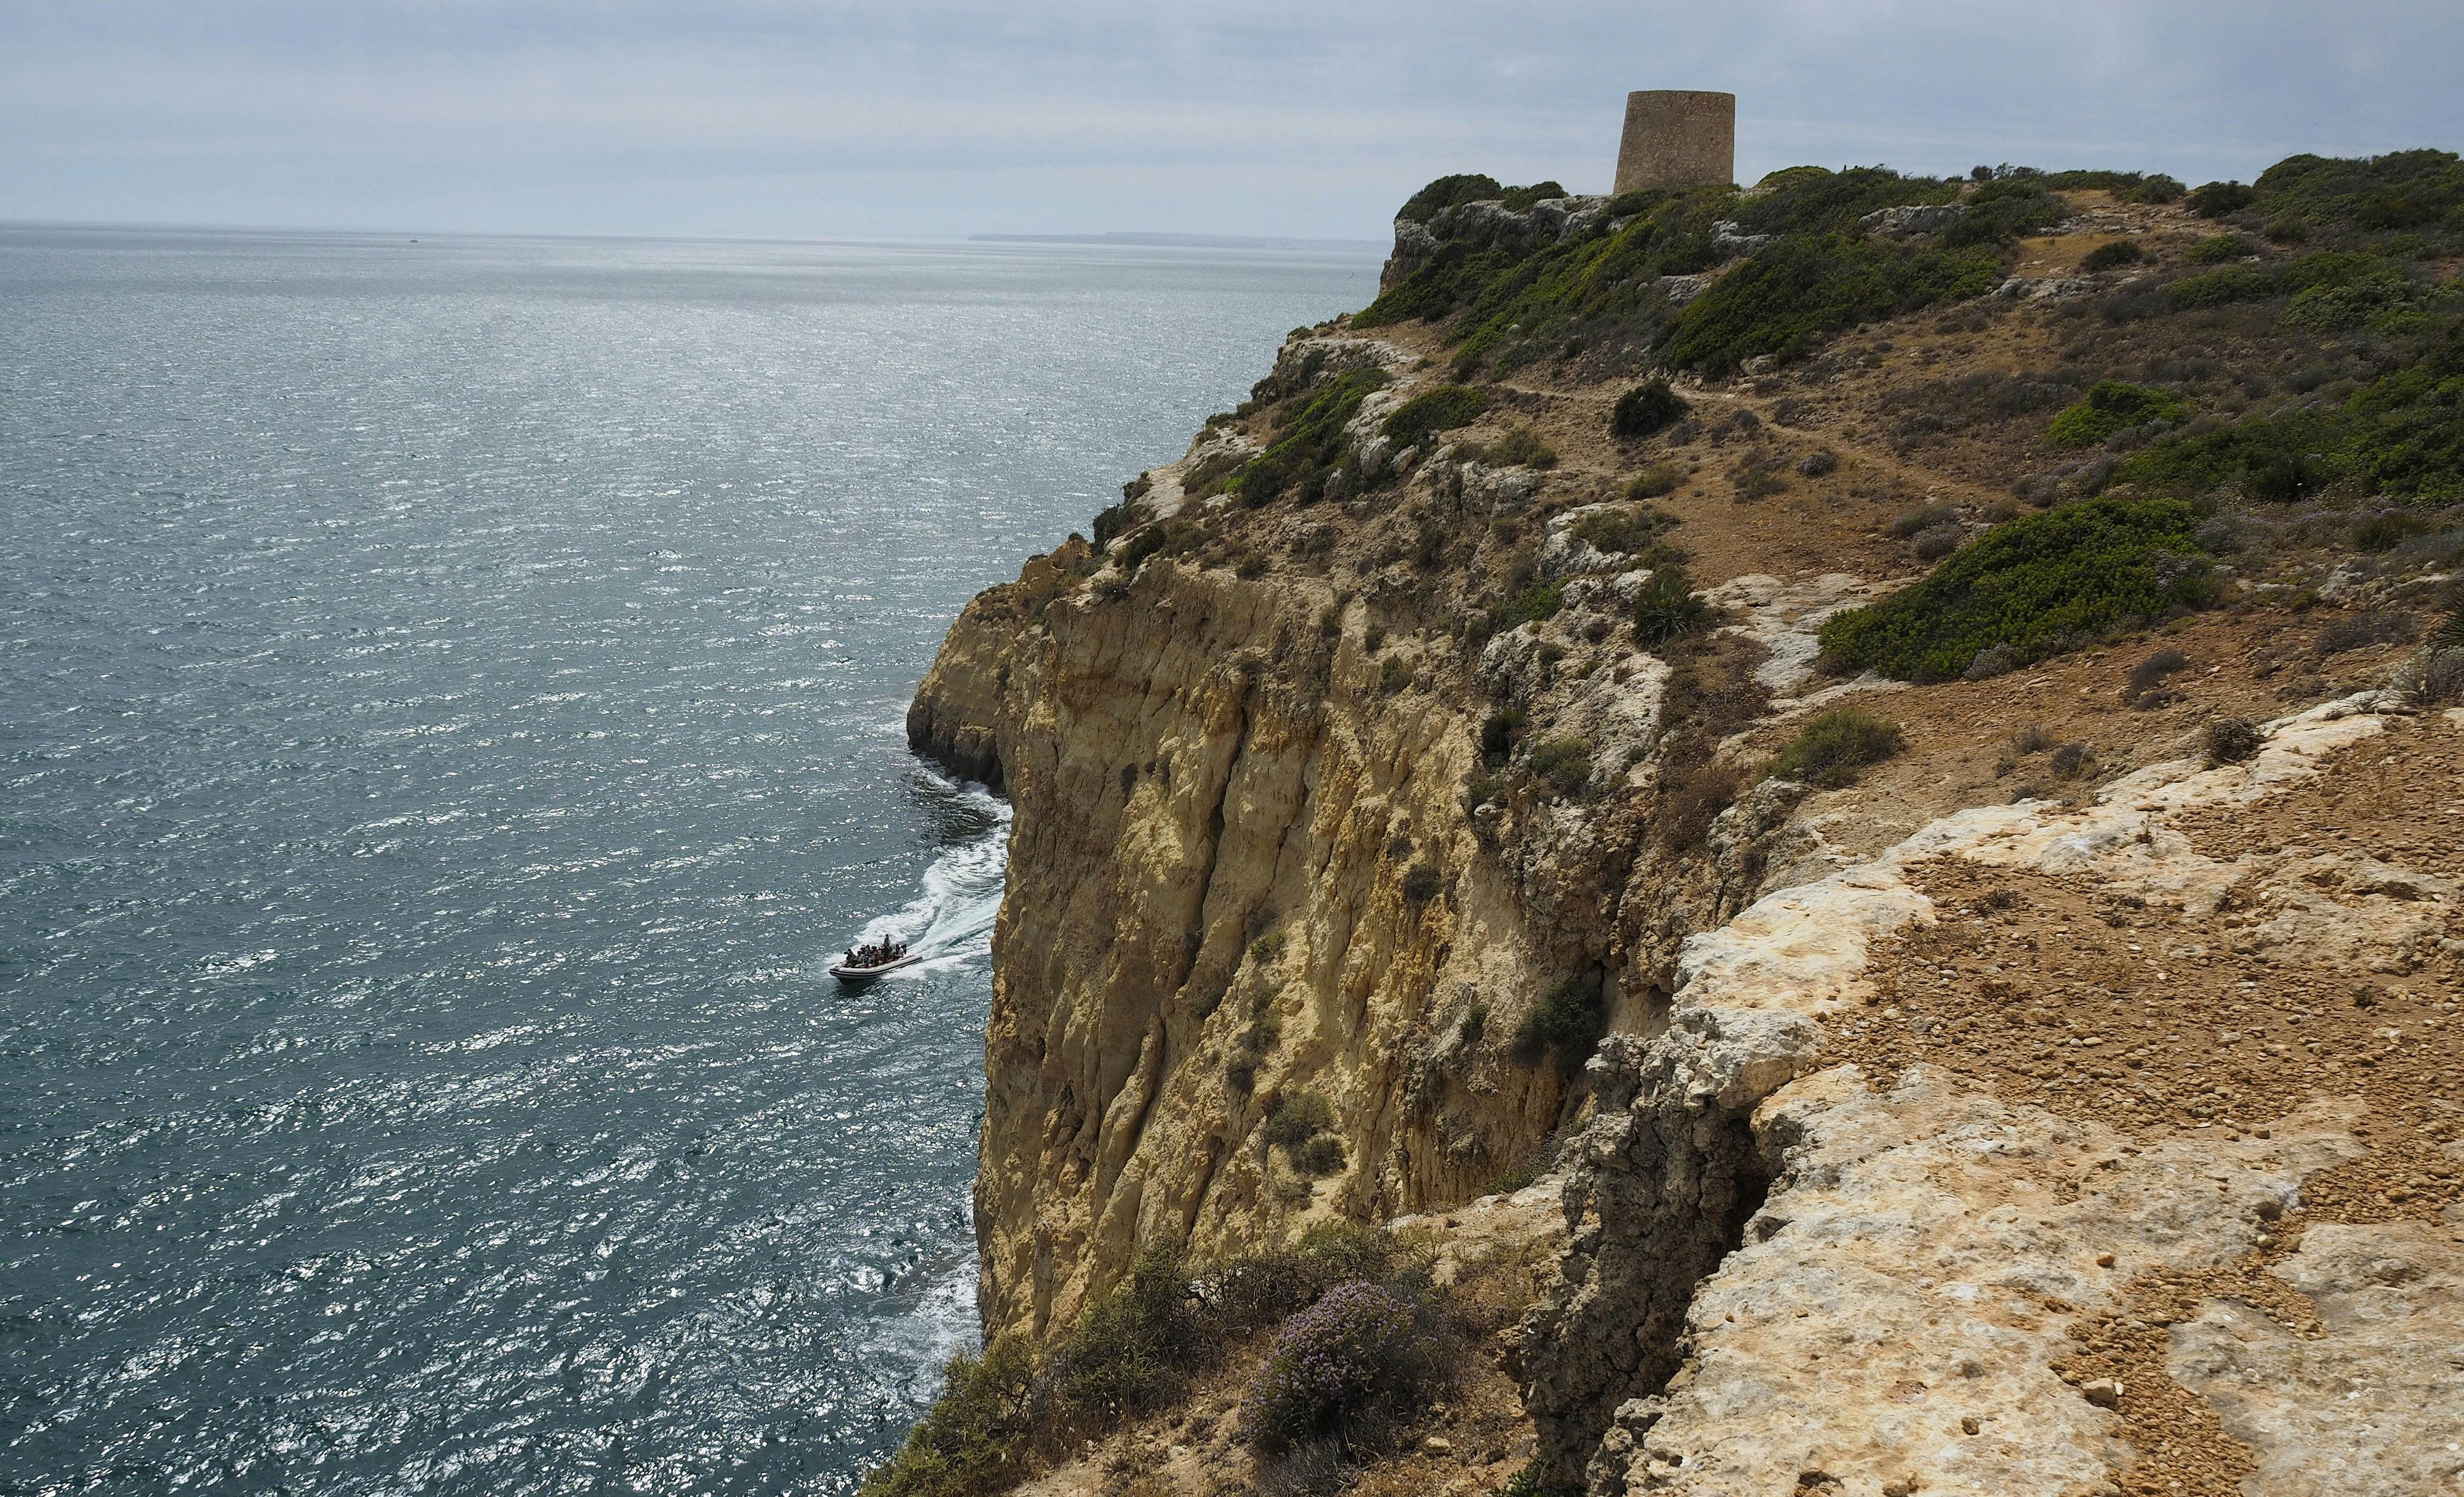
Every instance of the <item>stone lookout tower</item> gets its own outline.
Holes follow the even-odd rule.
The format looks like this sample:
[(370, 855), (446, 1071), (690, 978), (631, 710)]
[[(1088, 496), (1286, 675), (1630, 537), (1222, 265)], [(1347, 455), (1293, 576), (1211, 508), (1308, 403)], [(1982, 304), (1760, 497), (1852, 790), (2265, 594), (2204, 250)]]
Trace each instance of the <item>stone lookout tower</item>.
[(1735, 96), (1729, 93), (1655, 89), (1629, 93), (1613, 190), (1617, 193), (1671, 187), (1730, 184), (1734, 177)]

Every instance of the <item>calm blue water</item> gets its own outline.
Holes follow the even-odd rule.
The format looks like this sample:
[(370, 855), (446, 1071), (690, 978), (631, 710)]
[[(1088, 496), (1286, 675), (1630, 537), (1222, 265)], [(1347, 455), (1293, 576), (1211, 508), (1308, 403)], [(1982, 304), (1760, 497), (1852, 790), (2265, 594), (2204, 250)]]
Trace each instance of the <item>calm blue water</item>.
[[(985, 931), (1000, 892), (1004, 810), (906, 757), (902, 711), (955, 609), (1073, 527), (1247, 387), (1285, 329), (1369, 298), (1371, 260), (1025, 247), (869, 247), (72, 231), (0, 229), (0, 1489), (15, 1492), (835, 1492), (896, 1440), (974, 1323), (967, 1191), (979, 1102)], [(857, 997), (822, 975), (828, 954), (863, 935), (896, 932), (935, 959)]]

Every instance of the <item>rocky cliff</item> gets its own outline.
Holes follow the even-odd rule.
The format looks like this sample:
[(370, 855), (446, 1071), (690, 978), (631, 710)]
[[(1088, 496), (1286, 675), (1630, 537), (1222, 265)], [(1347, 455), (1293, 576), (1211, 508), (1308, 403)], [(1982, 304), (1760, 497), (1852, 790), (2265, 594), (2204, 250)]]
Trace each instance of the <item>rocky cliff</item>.
[[(2464, 606), (2447, 602), (2464, 549), (2444, 384), (2464, 379), (2453, 288), (2464, 247), (2339, 214), (2309, 167), (2217, 211), (2311, 215), (2313, 247), (2284, 251), (2191, 213), (2161, 181), (1936, 183), (1874, 174), (1786, 173), (1759, 191), (1530, 201), (1448, 178), (1408, 207), (1376, 306), (1291, 338), (1251, 397), (1072, 540), (966, 608), (910, 711), (913, 744), (1013, 798), (1012, 867), (998, 927), (978, 1211), (987, 1332), (1062, 1337), (1151, 1244), (1183, 1243), (1198, 1263), (1273, 1248), (1314, 1221), (1416, 1219), (1442, 1240), (1460, 1203), (1544, 1171), (1568, 1233), (1543, 1295), (1502, 1353), (1532, 1434), (1527, 1490), (1869, 1493), (2462, 1491), (2464, 1282), (2459, 1018), (2464, 821)], [(1224, 1449), (1133, 1430), (1110, 1465), (1047, 1486), (1242, 1485)], [(1485, 1490), (1523, 1459), (1487, 1415), (1477, 1434), (1432, 1435), (1396, 1489)], [(2322, 338), (2316, 297), (2368, 283), (2375, 341)], [(2266, 455), (2295, 422), (2309, 456)]]

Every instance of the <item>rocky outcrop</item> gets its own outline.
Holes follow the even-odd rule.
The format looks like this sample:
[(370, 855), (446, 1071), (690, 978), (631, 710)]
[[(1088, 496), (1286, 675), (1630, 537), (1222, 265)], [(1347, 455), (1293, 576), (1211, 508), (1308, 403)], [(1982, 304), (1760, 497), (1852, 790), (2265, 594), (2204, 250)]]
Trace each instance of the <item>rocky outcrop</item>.
[(1893, 238), (1935, 234), (1947, 228), (1968, 212), (1967, 206), (1959, 204), (1905, 205), (1884, 209), (1864, 214), (1859, 221), (1860, 231)]
[(1400, 217), (1394, 222), (1395, 247), (1381, 274), (1381, 289), (1397, 284), (1432, 261), (1450, 244), (1474, 252), (1499, 248), (1526, 253), (1532, 248), (1586, 233), (1606, 223), (1609, 199), (1598, 195), (1542, 200), (1519, 211), (1497, 200), (1454, 205), (1435, 214), (1425, 223)]
[[(1527, 1398), (1543, 1430), (1544, 1478), (1601, 1492), (1762, 1493), (1815, 1489), (1858, 1492), (2100, 1492), (2135, 1459), (2117, 1415), (2127, 1389), (2060, 1376), (2085, 1328), (2121, 1313), (2134, 1280), (2216, 1270), (2263, 1247), (2311, 1175), (2362, 1157), (2355, 1107), (2321, 1104), (2225, 1148), (2197, 1134), (2144, 1145), (2123, 1133), (1997, 1100), (1918, 1066), (1880, 1092), (1856, 1067), (1824, 1064), (1833, 1030), (1865, 1009), (1869, 949), (1890, 932), (1935, 918), (1907, 870), (1934, 858), (2092, 876), (2119, 896), (2211, 911), (2231, 901), (2264, 914), (2252, 938), (2277, 939), (2289, 920), (2331, 967), (2359, 950), (2426, 956), (2446, 894), (2425, 876), (2364, 860), (2304, 858), (2277, 870), (2204, 856), (2171, 823), (2194, 812), (2256, 806), (2314, 775), (2329, 757), (2384, 730), (2383, 700), (2363, 696), (2281, 721), (2248, 765), (2158, 764), (2122, 780), (2087, 807), (1988, 806), (1941, 819), (1875, 860), (1774, 894), (1685, 946), (1669, 1027), (1651, 1041), (1613, 1038), (1591, 1064), (1602, 1104), (1565, 1193), (1572, 1236), (1561, 1288), (1526, 1329)], [(2304, 1340), (2221, 1298), (2175, 1332), (2171, 1365), (2186, 1386), (2218, 1389), (2227, 1425), (2259, 1453), (2255, 1491), (2309, 1491), (2356, 1478), (2373, 1445), (2348, 1424), (2331, 1437), (2301, 1403), (2304, 1389), (2341, 1387), (2340, 1419), (2411, 1438), (2407, 1471), (2443, 1479), (2464, 1464), (2417, 1425), (2419, 1390), (2440, 1354), (2391, 1355), (2397, 1325), (2434, 1340), (2456, 1326), (2453, 1243), (2394, 1222), (2387, 1230), (2318, 1228), (2276, 1272), (2318, 1296), (2340, 1339)], [(2335, 1379), (2372, 1354), (2391, 1358), (2378, 1377)], [(2361, 1477), (2363, 1490), (2432, 1490)]]

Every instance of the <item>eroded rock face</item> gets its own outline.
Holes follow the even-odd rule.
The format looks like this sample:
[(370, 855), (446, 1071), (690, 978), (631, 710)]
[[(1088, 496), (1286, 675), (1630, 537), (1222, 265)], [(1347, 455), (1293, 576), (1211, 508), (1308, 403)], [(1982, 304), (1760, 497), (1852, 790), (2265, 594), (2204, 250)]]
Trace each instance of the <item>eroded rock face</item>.
[[(987, 1042), (988, 1091), (977, 1201), (986, 1327), (1040, 1332), (1070, 1323), (1087, 1295), (1115, 1279), (1140, 1243), (1184, 1237), (1202, 1255), (1254, 1246), (1315, 1212), (1372, 1219), (1466, 1197), (1535, 1146), (1554, 1120), (1564, 1090), (1557, 1075), (1463, 1046), (1460, 1026), (1473, 1002), (1488, 1003), (1506, 1026), (1535, 980), (1579, 958), (1564, 932), (1533, 932), (1522, 903), (1477, 856), (1460, 789), (1476, 754), (1464, 721), (1416, 693), (1380, 693), (1356, 623), (1331, 640), (1318, 627), (1331, 595), (1285, 582), (1251, 582), (1157, 559), (1122, 592), (1048, 590), (1077, 553), (1031, 563), (1021, 583), (978, 599), (954, 629), (910, 716), (915, 746), (1004, 784), (1016, 806), (1007, 893), (994, 936), (995, 1000)], [(1257, 1131), (1277, 1095), (1305, 1089), (1328, 1099), (1345, 1163), (1312, 1197)], [(1405, 874), (1424, 865), (1438, 888), (1406, 893)]]

